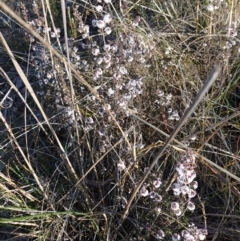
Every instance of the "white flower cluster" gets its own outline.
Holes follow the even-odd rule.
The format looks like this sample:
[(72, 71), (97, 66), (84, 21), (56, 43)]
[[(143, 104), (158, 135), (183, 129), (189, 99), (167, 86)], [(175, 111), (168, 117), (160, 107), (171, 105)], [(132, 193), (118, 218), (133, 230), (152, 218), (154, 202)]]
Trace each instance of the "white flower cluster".
[[(186, 208), (191, 211), (195, 210), (195, 206), (193, 202), (191, 202), (191, 198), (195, 197), (196, 196), (196, 192), (195, 190), (198, 186), (198, 182), (193, 180), (196, 178), (196, 173), (194, 169), (196, 168), (195, 157), (194, 152), (190, 149), (188, 149), (185, 154), (180, 160), (177, 164), (176, 169), (178, 175), (177, 180), (177, 182), (173, 183), (172, 188), (175, 196), (179, 196), (180, 194), (188, 197), (187, 207)], [(180, 205), (178, 202), (175, 202), (171, 203), (171, 208), (176, 215), (180, 216), (182, 212)]]
[(212, 12), (213, 12), (219, 9), (223, 1), (224, 0), (210, 0), (208, 5), (206, 7), (207, 11)]
[[(169, 94), (165, 94), (164, 91), (160, 90), (157, 90), (157, 93), (156, 93), (159, 98), (160, 99), (156, 99), (154, 103), (158, 105), (167, 107), (172, 104), (173, 98), (171, 97), (173, 97), (171, 93)], [(168, 108), (167, 113), (168, 111), (168, 115), (167, 119), (170, 120), (174, 120), (178, 121), (180, 118), (179, 114), (177, 110), (173, 110), (172, 108)]]
[(158, 230), (156, 233), (156, 238), (159, 240), (163, 240), (165, 236), (165, 234), (163, 230)]
[(207, 234), (207, 230), (205, 229), (198, 229), (194, 224), (190, 224), (188, 230), (182, 230), (181, 234), (176, 234), (178, 233), (173, 234), (172, 239), (172, 241), (181, 241), (179, 240), (188, 241), (196, 241), (203, 240), (205, 239)]
[[(80, 64), (79, 68), (83, 72), (88, 72), (90, 67), (93, 71), (93, 75), (92, 80), (100, 86), (99, 90), (107, 103), (111, 103), (113, 101), (113, 111), (117, 111), (119, 115), (122, 110), (127, 114), (127, 107), (136, 97), (142, 94), (143, 78), (136, 78), (136, 74), (131, 70), (131, 64), (137, 64), (143, 70), (150, 67), (146, 65), (146, 64), (152, 53), (154, 45), (150, 37), (146, 42), (142, 36), (134, 33), (129, 34), (125, 33), (120, 33), (120, 36), (116, 40), (108, 42), (107, 37), (103, 34), (104, 44), (102, 45), (95, 41), (88, 45), (91, 50), (92, 57), (89, 61), (84, 60), (85, 63)], [(104, 17), (105, 21), (110, 21), (110, 14), (105, 14)], [(109, 76), (106, 83), (106, 75)], [(117, 110), (114, 109), (116, 105)], [(96, 23), (97, 19), (93, 22)]]
[(169, 117), (168, 115), (168, 120), (174, 120), (178, 121), (180, 118), (180, 117), (177, 110), (172, 110), (170, 107), (168, 110)]
[[(148, 185), (146, 184), (144, 184), (140, 190), (139, 192), (140, 196), (145, 197), (149, 196), (152, 199), (158, 203), (162, 202), (162, 196), (156, 191), (149, 191), (147, 188)], [(152, 183), (153, 187), (153, 189), (157, 189), (161, 186), (162, 182), (161, 182), (160, 178), (156, 178), (158, 179), (154, 179)]]
[[(106, 25), (109, 24), (110, 24), (112, 20), (111, 14), (107, 13), (102, 17), (104, 18), (99, 20), (97, 19), (92, 20), (92, 25), (93, 27), (97, 27), (98, 29), (103, 30), (103, 33), (104, 31), (105, 35), (107, 35), (111, 34), (112, 30), (109, 26)], [(97, 6), (96, 9), (98, 10), (103, 6)]]
[(117, 166), (119, 171), (122, 171), (126, 169), (125, 163), (121, 160), (119, 160)]
[(117, 102), (120, 107), (125, 110), (127, 110), (128, 105), (130, 101), (137, 97), (139, 95), (141, 95), (143, 90), (142, 89), (143, 82), (143, 78), (139, 78), (141, 79), (130, 79), (127, 84), (121, 83), (123, 84), (117, 84), (116, 87), (118, 89), (122, 89), (124, 84), (124, 89), (125, 93)]
[(147, 197), (149, 195), (149, 191), (147, 190), (146, 185), (143, 185), (141, 189), (140, 190), (140, 196), (145, 197)]
[(157, 90), (157, 97), (158, 95), (159, 99), (155, 100), (155, 104), (158, 104), (162, 106), (169, 106), (171, 103), (172, 99), (172, 95), (171, 93), (169, 94), (165, 94), (164, 91), (160, 90)]
[(222, 50), (227, 50), (232, 48), (233, 47), (237, 45), (236, 38), (238, 35), (238, 29), (237, 25), (238, 26), (236, 21), (233, 21), (229, 27), (228, 25), (226, 29), (228, 37), (228, 38), (226, 42), (225, 43), (222, 48), (224, 49)]

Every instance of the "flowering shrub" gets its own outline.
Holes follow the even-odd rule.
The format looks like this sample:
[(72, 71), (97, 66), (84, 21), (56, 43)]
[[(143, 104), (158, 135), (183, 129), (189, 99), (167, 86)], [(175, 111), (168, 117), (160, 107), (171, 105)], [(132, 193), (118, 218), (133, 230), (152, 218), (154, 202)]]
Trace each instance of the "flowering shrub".
[[(114, 24), (117, 20), (112, 14), (110, 1), (106, 0), (91, 6), (93, 13), (86, 22), (78, 4), (74, 4), (70, 9), (73, 36), (69, 37), (67, 45), (62, 43), (62, 31), (54, 26), (47, 26), (40, 14), (36, 0), (32, 4), (34, 15), (30, 17), (28, 10), (22, 2), (20, 6), (22, 16), (29, 26), (39, 33), (65, 56), (68, 50), (72, 66), (79, 70), (86, 80), (94, 87), (105, 104), (104, 106), (96, 101), (95, 97), (73, 76), (73, 82), (76, 98), (74, 103), (71, 94), (68, 69), (63, 67), (61, 61), (52, 56), (49, 50), (43, 46), (32, 36), (27, 31), (25, 34), (31, 46), (30, 63), (36, 74), (38, 87), (37, 88), (37, 95), (48, 104), (47, 114), (57, 115), (58, 130), (63, 129), (70, 131), (74, 128), (74, 120), (77, 120), (77, 130), (86, 134), (94, 132), (98, 153), (105, 153), (110, 149), (118, 136), (115, 132), (111, 118), (108, 114), (109, 110), (121, 124), (123, 131), (127, 130), (128, 122), (132, 115), (129, 111), (141, 97), (144, 91), (144, 82), (150, 70), (156, 49), (156, 42), (152, 34), (145, 32), (141, 25), (141, 19), (137, 18), (127, 24), (130, 26), (123, 26), (129, 20), (122, 18), (122, 29), (116, 29)], [(192, 211), (196, 208), (191, 200), (196, 194), (197, 182), (193, 179), (197, 176), (194, 170), (196, 167), (194, 154), (189, 150), (177, 165), (176, 170), (178, 174), (177, 182), (173, 184), (173, 192), (181, 201), (171, 203), (171, 208), (176, 216), (180, 216), (185, 208)], [(169, 208), (165, 203), (164, 186), (160, 177), (153, 173), (151, 183), (145, 183), (139, 193), (140, 199), (146, 199), (154, 208), (154, 213), (160, 215), (162, 211), (171, 212)], [(120, 177), (133, 172), (137, 165), (137, 161), (132, 159), (132, 151), (128, 143), (122, 142), (121, 147), (115, 147), (114, 152), (109, 154), (114, 158), (113, 162)], [(178, 121), (180, 117), (177, 110), (170, 108), (173, 97), (171, 93), (167, 94), (160, 90), (156, 90), (158, 98), (156, 104), (168, 108), (168, 121)], [(158, 240), (162, 240), (170, 235), (164, 228), (154, 225), (148, 227), (150, 233)], [(138, 140), (129, 133), (128, 140), (134, 143), (134, 147), (138, 151), (144, 147), (141, 137), (141, 130), (139, 130)], [(127, 190), (122, 190), (116, 200), (123, 209), (127, 203)], [(109, 175), (105, 167), (97, 167), (98, 177)], [(134, 187), (128, 180), (125, 184), (129, 186), (129, 193)], [(165, 53), (167, 55), (172, 52), (172, 48), (168, 47)], [(138, 173), (133, 181), (135, 182), (141, 177)], [(189, 235), (196, 235), (188, 229)], [(108, 157), (103, 163), (108, 163)], [(107, 164), (113, 172), (113, 167)], [(82, 150), (87, 147), (83, 144)], [(188, 234), (183, 234), (184, 239)], [(103, 195), (101, 190), (99, 195)]]
[[(136, 195), (125, 221), (120, 225), (119, 220), (128, 204), (132, 194), (168, 136), (189, 106), (191, 101), (202, 85), (202, 78), (209, 66), (215, 53), (220, 52), (216, 60), (225, 61), (238, 52), (238, 20), (230, 17), (231, 21), (221, 25), (221, 40), (216, 40), (210, 32), (219, 25), (223, 18), (214, 22), (218, 11), (224, 11), (225, 1), (210, 1), (201, 6), (200, 13), (195, 19), (196, 23), (180, 21), (183, 10), (190, 11), (181, 2), (164, 5), (164, 11), (160, 11), (162, 2), (140, 1), (133, 2), (127, 1), (96, 0), (96, 1), (66, 1), (68, 29), (67, 43), (65, 44), (63, 27), (52, 22), (48, 12), (44, 19), (39, 1), (32, 1), (32, 9), (23, 3), (18, 4), (23, 20), (54, 47), (64, 57), (68, 55), (71, 64), (96, 91), (96, 96), (64, 65), (62, 60), (57, 58), (24, 28), (23, 32), (30, 50), (26, 73), (30, 72), (29, 79), (40, 100), (52, 126), (61, 142), (64, 155), (59, 155), (59, 148), (48, 129), (44, 133), (35, 131), (36, 127), (43, 125), (42, 118), (30, 101), (30, 106), (40, 119), (38, 125), (34, 122), (29, 125), (33, 133), (30, 139), (27, 133), (28, 126), (25, 121), (24, 135), (20, 134), (16, 139), (22, 142), (30, 162), (34, 167), (44, 188), (43, 198), (37, 189), (36, 196), (41, 204), (41, 212), (46, 210), (46, 216), (50, 220), (38, 222), (36, 211), (31, 212), (35, 217), (36, 236), (47, 237), (51, 240), (77, 239), (88, 240), (172, 240), (193, 241), (204, 240), (210, 232), (192, 217), (194, 212), (199, 213), (202, 187), (198, 189), (198, 181), (203, 179), (198, 177), (196, 158), (194, 152), (199, 140), (194, 133), (222, 115), (222, 111), (216, 118), (210, 118), (211, 114), (210, 110), (225, 108), (226, 102), (215, 108), (204, 108), (213, 102), (207, 96), (201, 106), (188, 121), (185, 128), (181, 131), (177, 139), (189, 136), (183, 143), (189, 147), (183, 156), (179, 156), (179, 146), (171, 145), (153, 169)], [(9, 110), (14, 109), (15, 96), (5, 97), (12, 91), (0, 83), (0, 97), (6, 94), (0, 107)], [(29, 167), (18, 162), (22, 169), (7, 175), (19, 175), (24, 188), (30, 186), (25, 174)], [(64, 164), (65, 157), (70, 162), (78, 180), (75, 184)], [(136, 115), (161, 131), (156, 132), (137, 119)], [(16, 85), (24, 96), (21, 79)], [(225, 76), (215, 86), (224, 84)], [(192, 12), (186, 12), (184, 16), (192, 17)], [(19, 156), (14, 145), (14, 156)], [(206, 54), (207, 58), (202, 58), (201, 52)], [(30, 141), (22, 140), (25, 135)], [(182, 11), (176, 12), (177, 6)], [(27, 93), (24, 101), (28, 102)], [(203, 27), (209, 21), (209, 26)], [(74, 95), (71, 88), (72, 83)]]

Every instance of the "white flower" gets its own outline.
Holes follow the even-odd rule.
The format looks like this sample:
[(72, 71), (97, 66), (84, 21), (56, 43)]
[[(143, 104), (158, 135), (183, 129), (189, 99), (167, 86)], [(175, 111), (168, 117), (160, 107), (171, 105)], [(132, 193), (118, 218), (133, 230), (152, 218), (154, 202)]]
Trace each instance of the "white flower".
[(157, 90), (157, 95), (160, 97), (164, 96), (164, 92), (161, 90)]
[(73, 116), (74, 116), (74, 111), (69, 108), (68, 107), (65, 111), (65, 112), (68, 117)]
[(189, 138), (191, 141), (194, 141), (198, 138), (196, 137), (198, 136), (194, 135)]
[(130, 89), (135, 89), (132, 87), (136, 87), (137, 83), (138, 82), (134, 79), (131, 79), (130, 81), (129, 79), (128, 86)]
[(109, 24), (112, 20), (112, 18), (110, 14), (108, 13), (104, 15), (103, 20), (106, 24)]
[(115, 44), (116, 45), (112, 45), (112, 47), (111, 47), (113, 52), (117, 52), (118, 48), (119, 47)]
[(89, 34), (89, 25), (84, 25), (82, 29), (82, 32), (86, 34)]
[(52, 31), (51, 30), (51, 27), (47, 27), (49, 28), (43, 28), (43, 33), (48, 32)]
[(93, 81), (95, 81), (99, 79), (100, 77), (100, 76), (95, 74), (93, 77)]
[(105, 44), (103, 48), (105, 52), (106, 51), (107, 52), (111, 50), (111, 48), (110, 44)]
[[(100, 107), (98, 110), (98, 112), (101, 116), (102, 115), (106, 112), (105, 111), (104, 107)], [(103, 135), (103, 134), (102, 133), (102, 135)]]
[(182, 237), (186, 238), (187, 237), (191, 234), (186, 230), (182, 230), (181, 233)]
[(172, 113), (172, 114), (176, 120), (178, 118), (179, 120), (179, 115), (177, 110), (174, 110)]
[(175, 211), (179, 210), (179, 206), (180, 207), (178, 202), (172, 202), (171, 204), (171, 208), (174, 212)]
[(101, 5), (97, 5), (95, 8), (98, 13), (101, 13), (103, 11), (103, 7)]
[(165, 55), (168, 55), (170, 52), (171, 51), (167, 50), (165, 51)]
[(189, 187), (185, 185), (184, 184), (181, 188), (181, 191), (183, 195), (187, 194), (189, 191)]
[(44, 84), (48, 84), (49, 83), (48, 79), (43, 79)]
[(157, 231), (156, 237), (157, 239), (162, 240), (165, 236), (165, 234), (163, 230), (158, 230), (160, 231)]
[(195, 241), (196, 240), (194, 236), (190, 234), (188, 235), (184, 238), (184, 240), (191, 241)]
[(166, 51), (165, 52), (166, 56), (167, 55), (172, 51), (172, 47), (167, 47)]
[(207, 234), (208, 233), (206, 229), (197, 229), (197, 233), (198, 233), (199, 240), (204, 240)]
[(172, 98), (172, 94), (168, 94), (166, 97), (166, 100), (170, 101)]
[(128, 103), (125, 99), (122, 99), (117, 102), (120, 107), (126, 108)]
[(178, 163), (176, 167), (176, 170), (179, 176), (184, 176), (186, 172), (186, 171), (183, 164), (179, 163)]
[(199, 240), (204, 240), (206, 237), (207, 236), (203, 234), (199, 234), (199, 236), (198, 234)]
[(180, 191), (181, 189), (181, 187), (182, 185), (178, 183), (173, 183), (172, 187), (173, 191)]
[(73, 48), (73, 52), (76, 53), (77, 53), (78, 49), (78, 47), (74, 46)]
[(157, 193), (153, 191), (151, 191), (150, 194), (150, 198), (152, 199), (156, 197)]
[(111, 34), (112, 30), (110, 27), (106, 27), (104, 30), (105, 34), (107, 35)]
[(140, 191), (140, 195), (144, 197), (148, 196), (149, 195), (149, 191), (147, 190), (145, 186), (143, 186)]
[(199, 182), (195, 181), (192, 183), (194, 189), (197, 189), (198, 187), (198, 183)]
[(183, 184), (189, 184), (188, 179), (186, 176), (182, 175), (180, 177), (179, 175), (177, 179), (178, 183)]
[(138, 61), (141, 63), (145, 63), (146, 59), (142, 56), (141, 57)]
[(93, 48), (92, 50), (92, 54), (95, 56), (97, 56), (100, 52), (99, 48), (95, 47), (97, 48)]
[(105, 63), (109, 63), (111, 60), (111, 55), (109, 54), (105, 54), (105, 56), (103, 58), (105, 62)]
[(111, 65), (112, 64), (110, 60), (105, 66), (105, 69), (108, 69)]
[(172, 241), (177, 241), (181, 240), (181, 236), (179, 234), (175, 233), (174, 233), (172, 237)]
[(188, 177), (187, 175), (188, 183), (189, 185), (196, 177), (196, 173), (193, 169), (193, 171)]
[(119, 160), (117, 166), (119, 171), (123, 171), (126, 167), (123, 161), (121, 160)]
[(187, 205), (187, 209), (191, 211), (193, 211), (195, 208), (194, 202), (193, 204), (190, 200)]
[(51, 32), (50, 34), (51, 38), (56, 38), (57, 34), (56, 36), (55, 32)]
[(74, 56), (77, 61), (81, 60), (80, 59), (80, 56), (78, 55), (76, 55)]
[(93, 117), (87, 117), (85, 120), (86, 124), (93, 124), (94, 122), (92, 118)]
[(135, 59), (131, 56), (128, 56), (127, 61), (129, 62), (131, 62)]
[(208, 4), (210, 5), (207, 5), (207, 11), (212, 12), (213, 12), (215, 8), (214, 7), (212, 4)]
[(191, 198), (195, 197), (197, 193), (196, 192), (195, 190), (191, 189), (190, 189), (188, 193), (188, 197)]
[(99, 57), (96, 61), (96, 62), (99, 66), (103, 61), (103, 58), (101, 57)]
[(157, 213), (158, 214), (162, 213), (161, 212), (161, 208), (157, 207), (156, 206), (155, 210)]
[(99, 29), (101, 29), (105, 28), (106, 24), (103, 20), (97, 20), (96, 25)]
[(181, 194), (181, 190), (176, 190), (172, 193), (176, 196), (179, 196)]
[(95, 75), (102, 75), (103, 73), (103, 72), (101, 68), (96, 68), (95, 73)]
[(111, 105), (109, 104), (105, 104), (106, 109), (109, 110), (111, 109)]
[(180, 216), (182, 213), (182, 211), (180, 209), (175, 211), (174, 212), (176, 216)]
[(122, 65), (119, 69), (120, 73), (123, 75), (129, 74), (128, 73), (127, 69), (123, 66)]
[(131, 46), (134, 46), (135, 45), (135, 41), (133, 36), (131, 36), (127, 39), (127, 43)]
[(115, 91), (111, 88), (109, 88), (108, 91), (107, 95), (109, 96), (109, 97), (115, 93)]
[(48, 78), (46, 79), (50, 79), (49, 80), (53, 77), (51, 73), (48, 72), (46, 77)]
[(133, 97), (130, 95), (124, 95), (123, 99), (124, 98), (128, 103), (131, 99)]
[(157, 180), (153, 181), (153, 184), (155, 188), (159, 188), (161, 186), (162, 182), (161, 183), (160, 178), (157, 178)]
[(114, 72), (113, 76), (115, 80), (119, 80), (120, 79), (122, 75), (118, 72)]

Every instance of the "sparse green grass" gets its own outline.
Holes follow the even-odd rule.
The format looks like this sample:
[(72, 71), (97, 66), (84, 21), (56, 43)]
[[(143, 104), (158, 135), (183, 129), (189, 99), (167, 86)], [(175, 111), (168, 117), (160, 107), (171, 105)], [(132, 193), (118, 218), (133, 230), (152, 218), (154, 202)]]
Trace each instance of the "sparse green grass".
[[(3, 20), (1, 24), (0, 93), (1, 120), (0, 125), (0, 240), (143, 240), (171, 240), (174, 233), (181, 234), (182, 230), (190, 230), (189, 224), (193, 223), (199, 229), (207, 229), (206, 240), (237, 240), (239, 236), (239, 178), (240, 121), (239, 117), (240, 97), (239, 65), (240, 45), (238, 38), (240, 1), (163, 1), (159, 0), (125, 1), (101, 4), (103, 12), (97, 12), (95, 2), (78, 0), (69, 3), (65, 14), (61, 12), (60, 1), (37, 1), (39, 13), (35, 13), (29, 1), (21, 1), (26, 5), (28, 21), (45, 18), (40, 26), (27, 26), (4, 8), (4, 2), (23, 18), (23, 12), (16, 1), (4, 1), (0, 3)], [(203, 85), (204, 81), (215, 64), (221, 66), (221, 74), (199, 105), (153, 168), (140, 191), (136, 193), (127, 213), (125, 209), (134, 191), (161, 148)], [(186, 152), (192, 157), (196, 156), (196, 179), (198, 183), (197, 195), (191, 199), (186, 195), (174, 196), (173, 185), (176, 181), (176, 168)], [(92, 19), (101, 20), (107, 12), (113, 20), (105, 25), (113, 31), (109, 34), (103, 34), (105, 30), (92, 27)], [(52, 33), (57, 35), (56, 28), (61, 28), (59, 38), (52, 38), (43, 32), (46, 22)], [(182, 215), (177, 216), (171, 209), (171, 202), (180, 202)], [(68, 40), (68, 49), (64, 49), (64, 30), (75, 39)], [(195, 206), (195, 211), (188, 211), (185, 206), (191, 201)], [(158, 189), (153, 182), (159, 179), (162, 183)], [(111, 44), (111, 50), (104, 50), (104, 44)], [(30, 44), (28, 36), (34, 36), (35, 41)], [(85, 25), (89, 25), (89, 36), (83, 36), (88, 32)], [(100, 56), (104, 58), (103, 63), (98, 63)], [(211, 5), (219, 7), (211, 12)], [(109, 68), (107, 58), (112, 58)], [(175, 110), (180, 117), (173, 116)], [(166, 234), (161, 238), (161, 230)], [(62, 17), (68, 22), (65, 26)], [(80, 8), (74, 8), (76, 2)], [(21, 75), (22, 82), (17, 79)], [(196, 135), (195, 141), (190, 139)], [(10, 24), (4, 25), (4, 20)], [(119, 49), (113, 50), (114, 45)], [(151, 191), (157, 192), (147, 195)]]

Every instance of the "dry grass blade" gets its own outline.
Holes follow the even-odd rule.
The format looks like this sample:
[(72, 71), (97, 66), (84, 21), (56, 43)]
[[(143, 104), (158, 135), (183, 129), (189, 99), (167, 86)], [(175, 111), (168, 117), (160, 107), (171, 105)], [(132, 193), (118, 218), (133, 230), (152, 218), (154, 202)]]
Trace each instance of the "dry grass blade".
[(15, 144), (17, 148), (21, 154), (29, 169), (34, 178), (40, 189), (44, 195), (47, 200), (48, 200), (48, 196), (45, 194), (44, 189), (41, 184), (38, 177), (35, 172), (30, 162), (27, 158), (19, 144), (16, 139), (13, 133), (12, 132), (11, 128), (6, 121), (1, 111), (0, 112), (0, 118), (4, 124), (6, 128), (8, 131), (10, 137), (13, 143), (14, 146)]
[[(19, 192), (26, 197), (32, 202), (37, 202), (37, 203), (39, 202), (38, 199), (37, 199), (33, 196), (24, 190), (23, 189), (19, 189)], [(0, 177), (4, 180), (12, 187), (15, 189), (17, 188), (17, 185), (9, 178), (2, 173), (0, 171)], [(4, 184), (0, 184), (0, 187), (4, 193), (2, 194), (3, 198), (6, 194), (6, 197), (10, 192), (11, 194), (11, 190), (3, 185)]]

